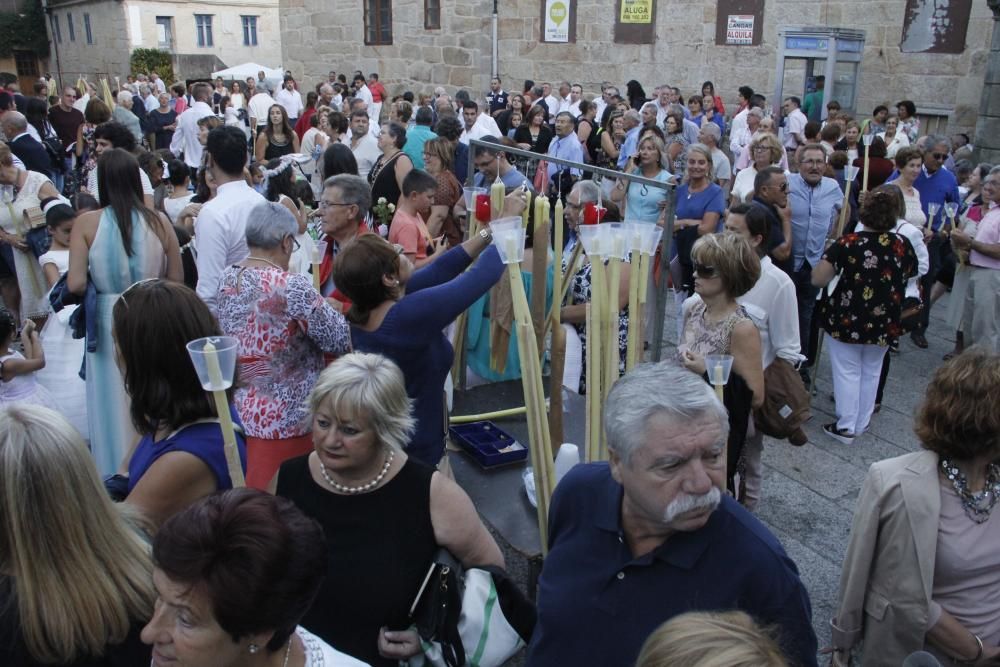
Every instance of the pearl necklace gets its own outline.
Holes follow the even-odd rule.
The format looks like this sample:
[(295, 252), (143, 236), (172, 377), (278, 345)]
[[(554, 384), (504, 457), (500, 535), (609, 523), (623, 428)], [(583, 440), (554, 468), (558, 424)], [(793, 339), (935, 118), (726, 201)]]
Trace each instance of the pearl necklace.
[(947, 459), (942, 458), (940, 462), (941, 469), (951, 482), (956, 493), (959, 497), (967, 516), (978, 524), (985, 523), (989, 518), (992, 510), (1000, 499), (1000, 465), (993, 463), (988, 464), (985, 486), (983, 490), (977, 493), (969, 492), (967, 476)]
[(331, 479), (322, 461), (319, 461), (320, 469), (322, 476), (327, 483), (336, 490), (342, 493), (352, 495), (366, 492), (378, 486), (389, 471), (394, 455), (393, 449), (389, 449), (385, 462), (379, 474), (372, 480), (364, 485), (353, 487), (340, 484)]

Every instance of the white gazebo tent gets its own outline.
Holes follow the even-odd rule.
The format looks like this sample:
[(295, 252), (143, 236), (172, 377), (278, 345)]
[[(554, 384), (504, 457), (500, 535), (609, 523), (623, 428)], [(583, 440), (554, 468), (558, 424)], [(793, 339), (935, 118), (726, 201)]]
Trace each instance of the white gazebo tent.
[(244, 81), (249, 77), (253, 77), (256, 81), (258, 72), (263, 71), (267, 82), (275, 88), (280, 88), (284, 73), (281, 68), (270, 68), (255, 63), (249, 62), (212, 73), (212, 80), (220, 77), (227, 81)]

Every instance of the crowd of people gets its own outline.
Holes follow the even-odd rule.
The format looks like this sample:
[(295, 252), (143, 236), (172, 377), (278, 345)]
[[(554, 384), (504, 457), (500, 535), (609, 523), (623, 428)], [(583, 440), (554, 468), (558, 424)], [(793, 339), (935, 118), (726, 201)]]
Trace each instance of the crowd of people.
[[(808, 592), (778, 539), (753, 514), (761, 501), (764, 434), (802, 445), (809, 439), (799, 422), (777, 435), (766, 410), (779, 398), (807, 403), (824, 342), (832, 369), (836, 420), (821, 427), (825, 437), (850, 446), (871, 427), (903, 336), (925, 349), (930, 307), (950, 290), (947, 325), (957, 344), (934, 376), (915, 422), (923, 451), (873, 465), (860, 495), (828, 652), (835, 664), (897, 665), (921, 650), (940, 663), (994, 664), (1000, 654), (1000, 560), (994, 555), (1000, 522), (990, 514), (1000, 495), (1000, 428), (995, 409), (1000, 383), (1000, 167), (972, 163), (968, 136), (921, 136), (916, 106), (908, 99), (855, 118), (817, 91), (780, 100), (781, 113), (747, 85), (730, 100), (709, 81), (694, 90), (604, 82), (593, 96), (581, 84), (525, 82), (520, 93), (507, 92), (496, 76), (485, 93), (389, 90), (377, 75), (331, 73), (309, 89), (294, 77), (165, 83), (155, 72), (131, 74), (113, 87), (39, 80), (27, 96), (12, 86), (0, 94), (0, 465), (0, 663), (22, 665), (395, 665), (428, 650), (410, 615), (436, 551), (446, 548), (463, 567), (505, 567), (502, 552), (448, 467), (446, 382), (457, 356), (487, 382), (519, 377), (509, 285), (485, 215), (467, 209), (462, 187), (504, 185), (500, 217), (524, 216), (527, 228), (522, 280), (586, 350), (594, 275), (579, 227), (618, 221), (670, 228), (674, 237), (646, 276), (622, 269), (618, 302), (619, 374), (603, 407), (610, 461), (577, 465), (560, 482), (551, 503), (548, 551), (538, 582), (537, 618), (526, 636), (528, 665), (816, 665), (820, 659)], [(187, 342), (222, 335), (237, 340), (237, 365), (227, 401), (247, 490), (232, 475), (218, 413), (188, 357)], [(628, 313), (630, 282), (672, 290), (678, 343), (672, 359), (625, 370), (630, 326), (653, 332), (657, 309)], [(539, 197), (565, 204), (563, 266), (539, 241)], [(707, 356), (731, 355), (732, 371), (721, 402), (708, 382)], [(586, 394), (586, 369), (553, 380)], [(552, 293), (555, 271), (567, 275), (567, 296)]]

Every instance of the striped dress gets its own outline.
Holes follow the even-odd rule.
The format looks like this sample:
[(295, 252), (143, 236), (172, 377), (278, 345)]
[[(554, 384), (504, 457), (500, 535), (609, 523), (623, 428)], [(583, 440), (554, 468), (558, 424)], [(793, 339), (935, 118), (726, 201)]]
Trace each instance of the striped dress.
[(135, 211), (132, 215), (132, 257), (126, 254), (123, 240), (112, 210), (105, 207), (89, 253), (89, 273), (97, 291), (98, 329), (97, 351), (86, 354), (87, 407), (91, 446), (99, 472), (104, 476), (117, 471), (125, 455), (139, 438), (132, 425), (129, 414), (129, 400), (125, 392), (122, 375), (116, 363), (112, 329), (112, 309), (123, 291), (136, 282), (144, 279), (163, 277), (166, 267), (165, 251), (159, 239), (150, 227)]

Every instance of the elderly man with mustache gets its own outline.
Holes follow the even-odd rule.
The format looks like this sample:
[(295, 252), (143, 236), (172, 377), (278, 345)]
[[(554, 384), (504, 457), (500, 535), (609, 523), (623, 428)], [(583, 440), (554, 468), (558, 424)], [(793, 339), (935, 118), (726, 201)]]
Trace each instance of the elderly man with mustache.
[(575, 466), (557, 486), (550, 508), (549, 549), (537, 587), (538, 619), (525, 663), (530, 667), (562, 665), (600, 665), (604, 667), (632, 667), (645, 638), (663, 622), (687, 611), (743, 610), (763, 624), (778, 627), (783, 651), (791, 665), (817, 665), (817, 641), (812, 628), (810, 602), (794, 563), (766, 527), (724, 493), (726, 462), (723, 450), (728, 428), (727, 413), (705, 380), (679, 366), (663, 363), (638, 366), (614, 385), (604, 407), (610, 461)]

